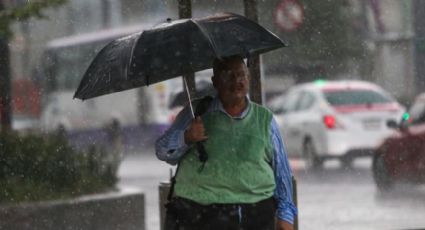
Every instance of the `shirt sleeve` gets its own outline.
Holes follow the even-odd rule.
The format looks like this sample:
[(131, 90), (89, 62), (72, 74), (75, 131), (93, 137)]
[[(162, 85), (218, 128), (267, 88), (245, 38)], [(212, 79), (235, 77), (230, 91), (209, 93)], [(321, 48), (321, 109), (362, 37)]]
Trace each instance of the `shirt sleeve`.
[(292, 172), (289, 163), (284, 143), (279, 131), (277, 123), (273, 117), (271, 125), (271, 138), (273, 149), (273, 167), (275, 178), (276, 183), (276, 187), (274, 195), (277, 202), (277, 210), (276, 214), (279, 219), (286, 221), (292, 224), (294, 223), (294, 220), (297, 214), (297, 209), (293, 201), (292, 190), (293, 192), (292, 177)]
[(187, 145), (184, 140), (184, 133), (186, 129), (189, 125), (192, 118), (191, 112), (189, 107), (185, 107), (177, 116), (174, 122), (171, 126), (162, 136), (158, 138), (155, 144), (155, 150), (157, 158), (168, 163), (172, 165), (176, 165), (180, 159), (187, 151), (191, 146)]

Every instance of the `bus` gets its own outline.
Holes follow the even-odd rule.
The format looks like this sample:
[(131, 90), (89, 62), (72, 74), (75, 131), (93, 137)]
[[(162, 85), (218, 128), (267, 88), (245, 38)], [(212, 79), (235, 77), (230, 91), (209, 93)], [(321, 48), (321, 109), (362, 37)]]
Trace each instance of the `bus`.
[(126, 151), (136, 151), (136, 149), (153, 147), (154, 141), (170, 124), (172, 115), (168, 107), (171, 91), (182, 84), (181, 78), (177, 78), (144, 87), (102, 96), (84, 101), (73, 99), (73, 95), (77, 88), (86, 70), (97, 53), (106, 45), (113, 40), (127, 35), (151, 28), (151, 25), (136, 25), (123, 27), (99, 31), (56, 39), (47, 43), (42, 56), (42, 68), (40, 76), (42, 88), (40, 127), (45, 132), (53, 132), (59, 130), (65, 131), (71, 143), (79, 148), (94, 144), (109, 143), (108, 135), (105, 131), (112, 124), (120, 128), (122, 143)]

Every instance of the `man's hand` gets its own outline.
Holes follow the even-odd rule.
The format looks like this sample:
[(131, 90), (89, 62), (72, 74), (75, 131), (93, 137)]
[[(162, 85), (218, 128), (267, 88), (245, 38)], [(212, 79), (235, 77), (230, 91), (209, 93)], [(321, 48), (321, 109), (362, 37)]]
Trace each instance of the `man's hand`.
[(283, 220), (277, 219), (276, 226), (276, 230), (294, 230), (293, 225), (288, 222)]
[(197, 118), (193, 119), (188, 128), (185, 132), (184, 135), (184, 139), (186, 144), (189, 144), (206, 140), (208, 138), (205, 134), (205, 129), (202, 121), (200, 117), (195, 117)]

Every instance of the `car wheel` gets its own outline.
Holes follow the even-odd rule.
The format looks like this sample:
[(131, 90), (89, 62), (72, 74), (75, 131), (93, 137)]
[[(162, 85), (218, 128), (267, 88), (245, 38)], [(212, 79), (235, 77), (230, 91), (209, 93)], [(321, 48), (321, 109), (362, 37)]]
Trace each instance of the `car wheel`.
[(354, 159), (352, 157), (344, 156), (346, 157), (342, 157), (340, 160), (341, 164), (344, 169), (352, 169), (353, 167), (353, 163)]
[(382, 154), (377, 154), (374, 156), (373, 163), (373, 175), (375, 183), (377, 187), (380, 191), (386, 191), (390, 190), (393, 186), (393, 181), (389, 174), (383, 157)]
[(312, 141), (309, 139), (308, 139), (304, 142), (303, 149), (303, 155), (306, 165), (307, 170), (317, 170), (322, 168), (323, 164), (323, 160), (319, 157), (317, 155), (316, 150), (314, 146)]

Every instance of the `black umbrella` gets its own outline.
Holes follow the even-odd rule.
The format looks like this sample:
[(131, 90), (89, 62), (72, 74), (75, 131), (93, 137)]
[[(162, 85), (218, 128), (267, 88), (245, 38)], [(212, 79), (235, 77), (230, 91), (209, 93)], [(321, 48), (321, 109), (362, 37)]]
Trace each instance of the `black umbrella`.
[(223, 13), (200, 19), (185, 19), (167, 22), (148, 30), (115, 40), (102, 49), (92, 62), (82, 79), (74, 97), (82, 100), (155, 83), (186, 74), (211, 68), (215, 58), (219, 58), (237, 55), (244, 57), (265, 52), (285, 46), (279, 38), (258, 24), (242, 16), (231, 13)]
[[(200, 19), (186, 19), (168, 22), (148, 30), (115, 40), (102, 49), (92, 62), (82, 79), (74, 97), (84, 100), (98, 96), (160, 82), (175, 77), (211, 68), (214, 60), (237, 55), (248, 58), (252, 55), (262, 53), (285, 46), (279, 38), (258, 24), (240, 15), (229, 13), (223, 13)], [(208, 157), (202, 143), (197, 143), (200, 161), (205, 163)], [(193, 118), (194, 114), (185, 78), (185, 86)]]

